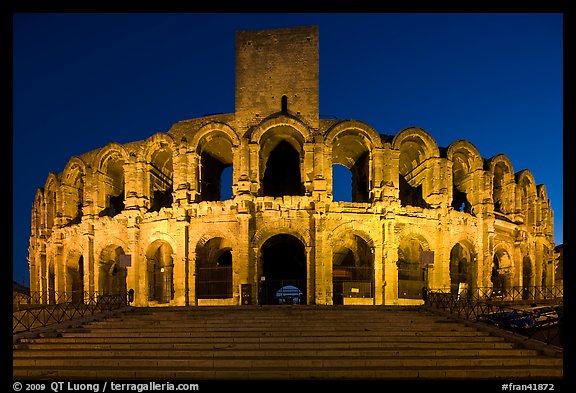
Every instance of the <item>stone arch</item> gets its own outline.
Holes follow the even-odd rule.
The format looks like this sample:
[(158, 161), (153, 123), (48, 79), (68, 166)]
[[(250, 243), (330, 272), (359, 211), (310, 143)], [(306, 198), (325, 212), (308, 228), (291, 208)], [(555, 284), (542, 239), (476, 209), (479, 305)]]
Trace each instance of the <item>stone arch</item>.
[(474, 183), (474, 173), (483, 169), (483, 161), (481, 156), (476, 147), (466, 140), (459, 140), (454, 142), (448, 147), (447, 154), (447, 159), (452, 162), (452, 177), (453, 195), (452, 208), (473, 214), (472, 205), (480, 202), (481, 194), (481, 190), (478, 190)]
[(126, 247), (114, 242), (102, 248), (98, 254), (98, 286), (100, 294), (107, 295), (124, 296), (127, 292), (127, 285), (126, 281), (127, 275), (127, 269), (121, 262), (121, 258), (125, 253)]
[(79, 157), (72, 157), (68, 162), (61, 176), (60, 188), (59, 192), (61, 205), (57, 210), (62, 211), (65, 225), (72, 225), (80, 223), (82, 218), (82, 208), (84, 201), (84, 181), (86, 173), (86, 164)]
[(100, 216), (108, 216), (112, 217), (124, 210), (125, 196), (125, 182), (124, 165), (129, 161), (129, 157), (128, 153), (123, 146), (117, 143), (109, 143), (99, 151), (94, 160), (93, 167), (96, 168), (100, 175), (96, 179), (98, 184), (97, 189), (97, 200), (99, 205), (104, 208), (99, 213)]
[(60, 301), (71, 301), (75, 303), (82, 303), (84, 300), (85, 285), (84, 284), (84, 274), (87, 267), (85, 263), (82, 248), (78, 245), (74, 245), (74, 247), (66, 249), (64, 256), (66, 256), (64, 262), (65, 286), (66, 300), (62, 299)]
[(539, 209), (537, 213), (536, 221), (541, 225), (544, 230), (544, 233), (548, 233), (551, 232), (553, 227), (552, 214), (549, 198), (548, 197), (546, 188), (544, 184), (537, 185), (537, 192), (539, 205)]
[(304, 148), (305, 144), (312, 143), (313, 138), (309, 129), (301, 122), (288, 116), (281, 115), (264, 121), (251, 133), (250, 143), (253, 148), (251, 156), (258, 162), (251, 161), (251, 166), (257, 165), (258, 180), (260, 185), (259, 195), (278, 197), (286, 195), (305, 195), (304, 182), (307, 178), (307, 172), (313, 168), (306, 168), (304, 164), (307, 160), (307, 154), (314, 154)]
[(535, 221), (535, 206), (537, 199), (537, 193), (535, 180), (530, 170), (525, 169), (515, 174), (518, 192), (516, 202), (516, 211), (524, 215), (524, 222), (528, 225), (533, 225)]
[(487, 163), (488, 169), (492, 176), (492, 196), (494, 207), (494, 211), (506, 214), (513, 213), (515, 201), (515, 186), (514, 171), (511, 162), (507, 156), (503, 154), (499, 154), (489, 159)]
[(204, 235), (198, 242), (195, 249), (196, 281), (196, 299), (204, 299), (231, 298), (233, 295), (233, 282), (232, 278), (233, 274), (233, 242), (230, 237), (218, 236), (210, 236)]
[(306, 304), (308, 295), (308, 269), (309, 263), (308, 258), (310, 254), (307, 250), (303, 241), (293, 233), (288, 233), (280, 231), (267, 237), (258, 249), (258, 270), (265, 279), (260, 281), (262, 286), (260, 304)]
[(42, 189), (37, 189), (33, 202), (32, 217), (32, 223), (31, 228), (32, 234), (38, 236), (43, 228), (47, 227), (46, 219), (47, 211), (44, 192), (42, 192)]
[(142, 147), (141, 158), (145, 162), (147, 175), (145, 183), (147, 186), (144, 191), (149, 200), (148, 211), (158, 211), (162, 208), (167, 208), (171, 207), (173, 201), (174, 163), (174, 158), (177, 153), (177, 147), (172, 137), (165, 133), (156, 133), (146, 140)]
[(43, 198), (45, 213), (45, 219), (43, 219), (46, 229), (50, 229), (55, 225), (58, 209), (57, 211), (58, 203), (58, 191), (60, 186), (60, 182), (58, 178), (55, 173), (50, 173), (47, 178), (43, 192), (44, 198)]
[(254, 249), (260, 249), (263, 243), (271, 237), (278, 234), (286, 234), (291, 235), (299, 239), (303, 243), (305, 247), (310, 247), (312, 242), (310, 231), (306, 226), (299, 223), (269, 221), (260, 226), (254, 234), (250, 242), (251, 247)]
[(331, 248), (332, 262), (331, 260), (332, 272), (332, 298), (333, 304), (345, 304), (346, 298), (373, 298), (375, 287), (375, 267), (374, 242), (371, 236), (363, 231), (355, 229), (349, 224), (344, 224), (332, 232), (328, 240)]
[(311, 131), (304, 123), (297, 119), (286, 115), (280, 115), (275, 117), (264, 120), (252, 131), (249, 137), (251, 145), (252, 144), (262, 145), (262, 140), (265, 134), (269, 132), (272, 129), (280, 127), (285, 127), (294, 130), (295, 139), (297, 139), (301, 145), (314, 141)]
[(382, 147), (380, 135), (367, 124), (354, 120), (340, 122), (332, 126), (326, 133), (325, 148), (329, 153), (329, 161), (332, 165), (331, 183), (333, 191), (336, 179), (334, 175), (335, 165), (340, 165), (348, 169), (351, 175), (351, 190), (350, 194), (352, 202), (369, 202), (371, 193), (371, 187), (374, 183), (374, 163), (373, 153), (375, 149)]
[(379, 133), (369, 125), (363, 122), (355, 120), (344, 120), (346, 121), (341, 121), (331, 126), (325, 133), (325, 144), (327, 147), (331, 147), (336, 139), (343, 133), (348, 134), (352, 134), (361, 138), (366, 147), (371, 149), (378, 148), (382, 148), (382, 142)]
[(515, 270), (512, 255), (514, 255), (510, 246), (506, 243), (503, 242), (496, 245), (494, 249), (491, 267), (490, 279), (491, 281), (493, 293), (504, 293), (512, 287), (512, 278)]
[(174, 268), (173, 253), (174, 248), (168, 240), (158, 239), (150, 243), (146, 250), (145, 254), (147, 263), (148, 295), (148, 300), (152, 302), (161, 303), (167, 303), (174, 299), (174, 291), (173, 268)]
[(201, 127), (196, 133), (195, 133), (190, 142), (190, 149), (196, 151), (201, 151), (204, 143), (209, 142), (210, 139), (215, 136), (219, 137), (220, 135), (224, 135), (230, 142), (232, 146), (237, 147), (241, 144), (238, 136), (235, 130), (229, 125), (225, 123), (219, 122), (211, 122)]
[(477, 256), (473, 242), (464, 237), (463, 239), (456, 242), (450, 251), (450, 263), (449, 267), (450, 277), (450, 291), (454, 294), (460, 294), (462, 290), (471, 290), (476, 287), (476, 278)]
[(429, 192), (429, 186), (425, 180), (433, 176), (431, 167), (426, 164), (428, 160), (440, 157), (439, 149), (435, 141), (430, 134), (419, 128), (405, 128), (397, 134), (393, 139), (392, 144), (392, 148), (399, 151), (399, 165), (398, 169), (399, 177), (399, 193), (400, 201), (403, 206), (409, 205), (425, 208), (431, 207), (426, 200), (426, 196)]
[(402, 130), (393, 137), (392, 144), (392, 148), (396, 150), (400, 150), (402, 155), (403, 147), (405, 144), (404, 152), (408, 155), (405, 159), (406, 162), (400, 164), (400, 170), (404, 173), (409, 172), (406, 170), (402, 171), (403, 168), (412, 169), (428, 159), (440, 157), (439, 149), (435, 140), (429, 133), (422, 129), (417, 127), (410, 127)]
[[(236, 160), (235, 155), (240, 143), (238, 136), (232, 128), (226, 124), (217, 122), (212, 122), (200, 128), (193, 138), (190, 145), (192, 149), (196, 152), (196, 158), (198, 161), (196, 166), (197, 170), (196, 176), (197, 182), (197, 188), (200, 193), (200, 201), (212, 201), (221, 200), (221, 195), (223, 183), (222, 177), (225, 170), (233, 169), (234, 163)], [(233, 179), (232, 172), (229, 186), (232, 189)]]
[(522, 272), (522, 298), (525, 300), (531, 299), (532, 290), (535, 285), (535, 278), (536, 274), (535, 268), (535, 264), (530, 255), (524, 254), (522, 258), (522, 262), (521, 266)]
[(425, 251), (431, 251), (430, 244), (424, 235), (412, 232), (407, 232), (399, 237), (400, 241), (398, 247), (398, 259), (397, 263), (398, 271), (398, 298), (411, 299), (422, 299), (424, 295), (424, 288), (428, 288), (428, 282), (427, 271), (423, 268), (422, 261), (422, 253)]

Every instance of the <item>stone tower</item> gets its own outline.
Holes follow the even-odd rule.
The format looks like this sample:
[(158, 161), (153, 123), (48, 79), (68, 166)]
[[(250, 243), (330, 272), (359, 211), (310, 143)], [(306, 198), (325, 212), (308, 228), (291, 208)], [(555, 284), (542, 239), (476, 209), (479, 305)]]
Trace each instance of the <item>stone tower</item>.
[(236, 121), (249, 127), (257, 124), (270, 115), (278, 113), (288, 114), (300, 118), (313, 129), (318, 129), (319, 112), (318, 90), (319, 86), (318, 27), (303, 27), (236, 33)]

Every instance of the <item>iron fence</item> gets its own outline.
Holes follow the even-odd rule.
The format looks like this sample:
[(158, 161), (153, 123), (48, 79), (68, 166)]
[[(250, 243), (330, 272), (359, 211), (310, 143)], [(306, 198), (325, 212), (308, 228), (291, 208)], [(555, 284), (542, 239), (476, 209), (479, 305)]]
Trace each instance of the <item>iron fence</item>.
[(479, 288), (455, 294), (449, 290), (431, 290), (427, 292), (426, 305), (449, 313), (463, 319), (485, 323), (519, 334), (523, 336), (559, 346), (563, 346), (562, 328), (563, 322), (563, 289), (559, 287), (549, 287), (545, 288), (532, 287), (528, 288), (511, 288), (506, 291)]
[[(77, 319), (120, 308), (126, 306), (128, 303), (126, 294), (114, 294), (92, 293), (84, 292), (81, 294), (51, 293), (49, 297), (42, 293), (31, 293), (27, 298), (19, 296), (18, 303), (13, 303), (13, 333), (17, 333)], [(45, 302), (46, 299), (55, 301)]]

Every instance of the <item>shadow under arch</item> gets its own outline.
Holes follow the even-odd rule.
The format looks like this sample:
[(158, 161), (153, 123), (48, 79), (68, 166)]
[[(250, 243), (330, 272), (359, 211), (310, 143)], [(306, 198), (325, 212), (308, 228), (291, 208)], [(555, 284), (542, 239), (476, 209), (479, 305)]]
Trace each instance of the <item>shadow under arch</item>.
[[(289, 234), (277, 234), (267, 239), (261, 246), (260, 259), (262, 275), (260, 282), (260, 304), (306, 304), (307, 300), (307, 260), (305, 247), (301, 240), (294, 236)], [(282, 289), (289, 286), (295, 287), (299, 292), (295, 290), (287, 291)], [(298, 296), (293, 294), (298, 292)]]

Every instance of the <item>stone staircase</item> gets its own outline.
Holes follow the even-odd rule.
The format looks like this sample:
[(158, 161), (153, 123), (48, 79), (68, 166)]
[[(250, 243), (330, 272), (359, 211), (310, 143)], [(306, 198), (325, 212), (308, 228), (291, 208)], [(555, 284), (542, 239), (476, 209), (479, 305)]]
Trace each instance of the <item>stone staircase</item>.
[(225, 307), (134, 308), (124, 313), (74, 328), (66, 328), (32, 338), (19, 339), (13, 346), (13, 379), (194, 379), (466, 379), (561, 379), (563, 375), (563, 361), (561, 357), (547, 357), (532, 349), (524, 349), (502, 338), (435, 314), (418, 307), (346, 306), (243, 306)]

